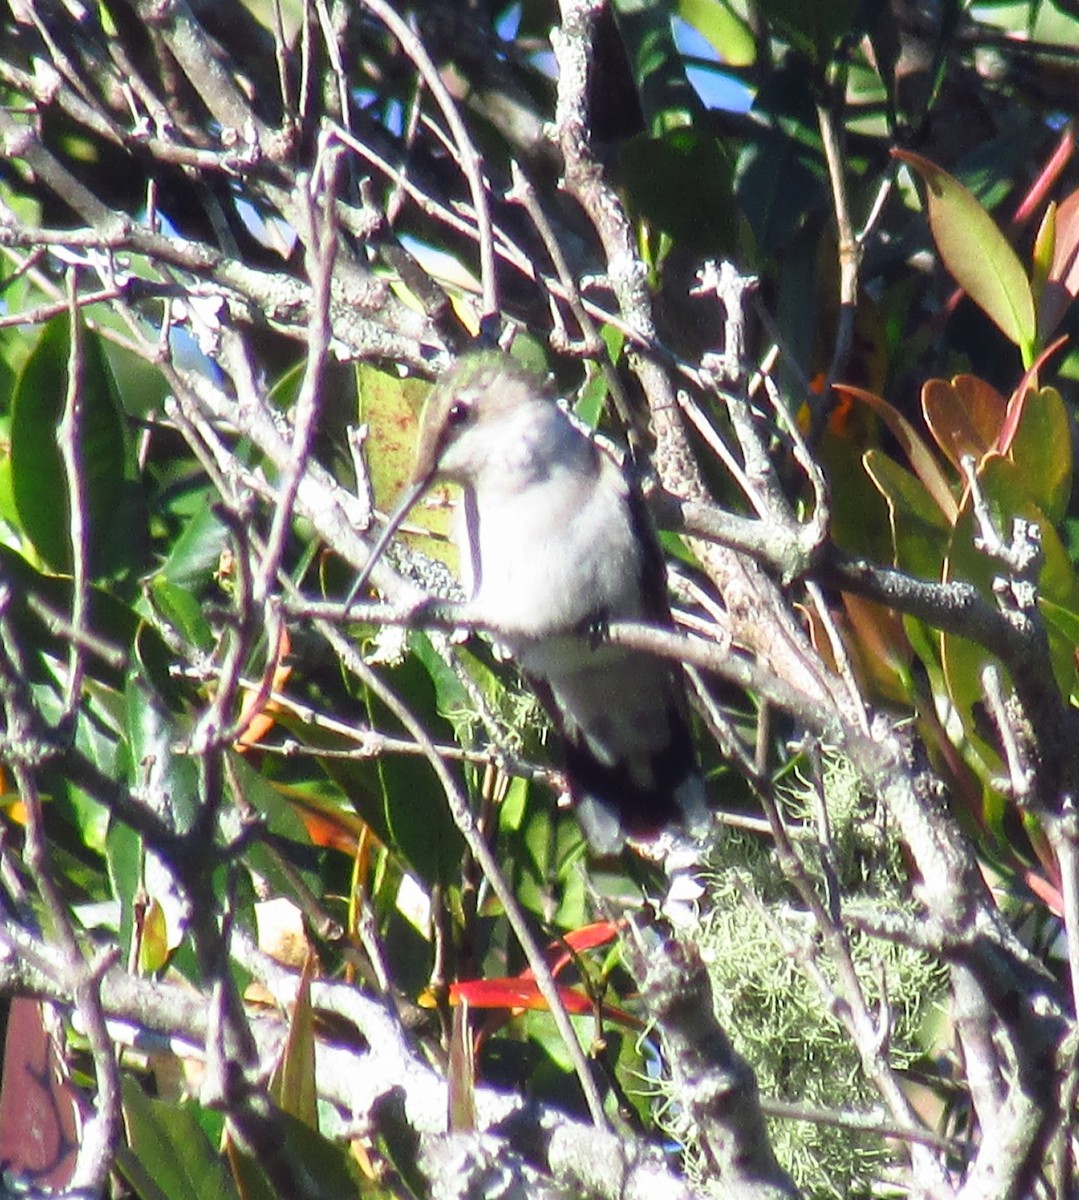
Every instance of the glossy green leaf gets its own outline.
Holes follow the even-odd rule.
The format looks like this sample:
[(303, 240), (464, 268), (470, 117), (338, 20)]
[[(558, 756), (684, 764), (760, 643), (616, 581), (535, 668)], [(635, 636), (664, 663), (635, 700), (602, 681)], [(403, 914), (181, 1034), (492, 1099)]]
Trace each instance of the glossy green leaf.
[[(740, 214), (748, 222), (760, 253), (767, 256), (786, 249), (805, 224), (808, 216), (824, 202), (827, 186), (813, 96), (802, 64), (792, 64), (771, 74), (758, 92), (752, 108), (753, 119), (760, 125), (755, 137), (746, 140), (738, 152), (734, 181)], [(812, 251), (815, 260), (817, 240), (814, 236)]]
[(937, 165), (922, 157), (907, 151), (894, 151), (895, 155), (919, 173), (926, 185), (928, 217), (934, 240), (945, 266), (968, 295), (1021, 351), (1025, 362), (1032, 360), (1035, 351), (1036, 329), (1034, 302), (1029, 282), (1017, 255), (990, 215), (966, 187)]
[(1057, 207), (1055, 202), (1049, 202), (1035, 237), (1032, 252), (1031, 286), (1036, 305), (1040, 339), (1045, 336), (1042, 321), (1042, 295), (1051, 271), (1056, 240), (1056, 219)]
[(130, 961), (136, 932), (135, 905), (142, 897), (144, 850), (141, 836), (122, 822), (113, 820), (108, 826), (104, 849), (106, 865), (113, 896), (120, 905), (118, 940), (126, 961)]
[(409, 650), (424, 667), (434, 686), (438, 714), (456, 726), (460, 723), (467, 726), (469, 713), (474, 707), (465, 686), (443, 654), (436, 649), (428, 635), (421, 631), (410, 631), (408, 635)]
[(1061, 202), (1055, 211), (1052, 258), (1045, 282), (1038, 295), (1038, 329), (1040, 341), (1046, 342), (1059, 324), (1070, 306), (1079, 294), (1079, 189), (1075, 189)]
[[(165, 376), (158, 367), (116, 342), (103, 338), (100, 344), (109, 366), (111, 376), (124, 412), (130, 416), (143, 418), (160, 411), (169, 389)], [(103, 318), (95, 313), (98, 323), (122, 333), (126, 332), (126, 326), (120, 315), (108, 312)]]
[[(286, 839), (307, 846), (309, 841), (303, 821), (296, 813), (291, 798), (295, 792), (302, 792), (309, 796), (316, 807), (323, 805), (332, 812), (343, 802), (335, 792), (331, 798), (325, 795), (326, 785), (319, 775), (312, 782), (275, 783), (265, 777), (248, 762), (248, 756), (234, 752), (230, 755), (229, 772), (246, 801), (265, 819), (267, 832), (277, 839)], [(311, 890), (317, 893), (318, 881), (315, 873), (305, 873), (304, 878)]]
[[(121, 754), (124, 720), (124, 697), (122, 691), (88, 672), (84, 679), (82, 709), (88, 719), (80, 723), (76, 733), (76, 743), (90, 761), (109, 777), (115, 777), (120, 769), (119, 758)], [(99, 847), (100, 843), (91, 840), (90, 844)]]
[(1072, 429), (1068, 411), (1060, 394), (1055, 388), (1047, 387), (1026, 393), (1017, 430), (1007, 455), (1018, 468), (1018, 478), (1025, 482), (1030, 498), (1053, 524), (1063, 521), (1071, 495), (1073, 471), (1072, 454)]
[(678, 0), (677, 11), (684, 21), (704, 37), (716, 52), (723, 63), (733, 66), (750, 66), (756, 59), (756, 44), (751, 28), (726, 0)]
[(323, 880), (316, 868), (317, 860), (301, 812), (325, 810), (328, 819), (356, 821), (355, 813), (344, 797), (318, 774), (313, 780), (290, 784), (272, 784), (248, 763), (246, 755), (232, 753), (228, 772), (244, 798), (264, 819), (266, 827), (263, 836), (252, 840), (244, 854), (244, 860), (256, 875), (268, 883), (274, 894), (299, 902), (298, 883), (311, 895), (319, 897), (323, 894)]
[(893, 544), (894, 565), (918, 578), (936, 581), (940, 579), (942, 563), (950, 526), (919, 480), (880, 451), (868, 451), (864, 457), (866, 470), (888, 505)]
[[(560, 929), (578, 928), (588, 920), (590, 881), (582, 865), (588, 854), (580, 826), (571, 814), (557, 809), (549, 788), (530, 784), (509, 812), (511, 820), (500, 824), (504, 846), (514, 848), (509, 860), (510, 881), (515, 894), (526, 909), (540, 916), (544, 923)], [(591, 875), (593, 884), (599, 876)]]
[[(69, 644), (46, 615), (53, 612), (63, 618), (71, 612), (72, 584), (70, 579), (42, 573), (9, 548), (0, 544), (0, 576), (12, 586), (13, 595), (6, 614), (26, 654), (26, 666), (32, 677), (37, 675), (38, 652), (64, 658)], [(138, 637), (143, 640), (145, 652), (157, 672), (160, 667), (166, 672), (170, 654), (156, 631), (146, 628), (134, 610), (101, 588), (91, 587), (88, 592), (87, 630), (124, 660)], [(123, 660), (119, 665), (112, 659), (89, 653), (86, 660), (92, 677), (111, 687), (123, 688), (125, 679)]]
[(499, 810), (499, 827), (508, 831), (515, 832), (521, 828), (529, 795), (530, 781), (515, 775), (510, 781)]
[[(450, 882), (458, 877), (465, 845), (452, 820), (441, 788), (429, 764), (420, 756), (386, 753), (368, 761), (327, 757), (321, 764), (326, 774), (351, 801), (358, 815), (371, 826), (377, 837), (400, 855), (425, 885)], [(413, 655), (387, 675), (390, 684), (436, 742), (453, 742), (453, 728), (437, 711), (436, 693), (426, 669)], [(407, 737), (390, 713), (372, 696), (365, 696), (371, 728), (394, 736)], [(461, 787), (465, 786), (460, 769), (450, 762), (449, 768)]]
[(225, 1154), (230, 1165), (235, 1186), (239, 1193), (241, 1200), (280, 1200), (279, 1194), (256, 1159), (237, 1146), (231, 1135), (226, 1135), (224, 1141)]
[(146, 1096), (136, 1082), (125, 1076), (122, 1082), (123, 1109), (129, 1144), (117, 1157), (120, 1169), (142, 1200), (236, 1200), (236, 1192), (224, 1161), (191, 1112), (182, 1107)]
[(193, 514), (187, 519), (180, 534), (171, 544), (171, 549), (160, 574), (173, 586), (196, 592), (208, 581), (220, 565), (221, 555), (226, 543), (226, 529), (212, 508), (214, 494), (206, 490)]
[(150, 599), (157, 611), (174, 630), (181, 635), (188, 644), (200, 650), (207, 651), (213, 646), (215, 640), (212, 629), (204, 614), (202, 606), (191, 592), (184, 588), (173, 584), (164, 575), (157, 575), (151, 580), (148, 591)]
[(1040, 608), (1046, 619), (1054, 627), (1061, 637), (1075, 647), (1079, 648), (1079, 606), (1071, 609), (1043, 597), (1040, 601)]
[[(594, 429), (598, 427), (607, 401), (609, 386), (606, 373), (603, 369), (594, 366), (589, 369), (586, 381), (578, 391), (573, 408), (575, 414), (580, 421)], [(611, 351), (611, 361), (617, 363), (623, 340), (610, 326), (605, 326), (605, 338)], [(612, 339), (608, 333), (615, 335)], [(614, 346), (610, 348), (613, 340)]]
[(887, 506), (882, 495), (865, 470), (863, 460), (865, 446), (860, 440), (834, 435), (831, 429), (826, 429), (819, 446), (818, 455), (828, 477), (832, 511), (831, 534), (837, 545), (852, 554), (869, 557), (876, 561), (891, 561), (893, 549)]
[[(12, 492), (22, 528), (44, 562), (57, 571), (71, 570), (70, 494), (57, 437), (65, 405), (72, 337), (69, 317), (61, 314), (46, 325), (19, 378), (14, 394), (11, 427)], [(114, 397), (107, 365), (96, 336), (81, 330), (80, 412), (77, 441), (77, 458), (88, 527), (87, 550), (92, 574), (110, 569), (132, 549), (118, 546), (117, 520), (128, 515), (126, 478), (126, 428)]]
[(308, 1182), (310, 1200), (339, 1200), (363, 1195), (360, 1178), (347, 1146), (330, 1140), (315, 1128), (286, 1112), (280, 1112), (278, 1118), (284, 1133), (283, 1152)]
[(0, 521), (12, 531), (18, 531), (21, 526), (15, 501), (12, 482), (10, 454), (4, 453), (0, 458)]

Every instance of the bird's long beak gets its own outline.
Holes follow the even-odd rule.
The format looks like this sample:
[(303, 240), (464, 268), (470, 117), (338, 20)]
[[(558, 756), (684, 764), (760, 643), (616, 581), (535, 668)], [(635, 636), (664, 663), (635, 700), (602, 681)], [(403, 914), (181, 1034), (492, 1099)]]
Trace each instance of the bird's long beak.
[(412, 480), (406, 487), (393, 511), (371, 549), (367, 560), (350, 591), (345, 604), (346, 610), (352, 605), (366, 584), (376, 564), (411, 509), (430, 483), (430, 476), (422, 476)]

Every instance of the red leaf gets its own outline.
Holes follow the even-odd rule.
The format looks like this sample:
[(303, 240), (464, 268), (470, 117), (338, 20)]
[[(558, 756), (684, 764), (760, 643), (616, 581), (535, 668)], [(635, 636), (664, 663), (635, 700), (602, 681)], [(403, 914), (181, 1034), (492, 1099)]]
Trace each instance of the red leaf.
[[(450, 985), (449, 996), (451, 1004), (463, 1001), (476, 1008), (509, 1008), (517, 1010), (534, 1009), (547, 1009), (547, 1003), (533, 979), (515, 976), (492, 979), (464, 981)], [(590, 998), (582, 992), (559, 984), (557, 990), (567, 1010), (572, 1013), (586, 1013), (591, 1011), (593, 1006)]]

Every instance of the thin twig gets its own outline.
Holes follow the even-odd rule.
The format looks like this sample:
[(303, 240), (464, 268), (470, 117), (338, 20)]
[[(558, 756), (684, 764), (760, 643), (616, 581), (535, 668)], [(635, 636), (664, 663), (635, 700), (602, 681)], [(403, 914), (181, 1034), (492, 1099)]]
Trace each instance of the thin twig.
[(64, 470), (67, 498), (67, 521), (70, 537), (72, 576), (71, 626), (73, 634), (69, 647), (62, 723), (66, 724), (74, 719), (82, 701), (82, 687), (85, 670), (85, 644), (82, 636), (86, 627), (89, 596), (89, 518), (86, 479), (81, 457), (84, 410), (83, 396), (84, 376), (83, 332), (76, 304), (76, 279), (74, 271), (69, 271), (67, 281), (69, 326), (70, 330), (66, 393), (63, 414), (57, 430), (57, 441)]
[(265, 550), (253, 580), (252, 601), (256, 607), (264, 606), (276, 578), (293, 517), (295, 503), (321, 406), (322, 387), (331, 332), (329, 308), (338, 229), (334, 220), (337, 174), (343, 150), (323, 137), (320, 141), (316, 172), (302, 192), (306, 200), (310, 241), (306, 248), (306, 262), (311, 288), (306, 365), (293, 411), (292, 444), (288, 468), (280, 486)]
[(593, 1121), (598, 1128), (610, 1127), (594, 1079), (547, 962), (532, 935), (520, 906), (456, 784), (420, 722), (411, 712), (366, 664), (351, 643), (328, 622), (319, 621), (316, 626), (333, 648), (342, 664), (378, 696), (419, 745), (425, 748), (427, 758), (440, 783), (455, 823), (501, 904), (572, 1061)]
[(362, 0), (363, 4), (378, 16), (397, 39), (402, 48), (420, 72), (446, 120), (457, 147), (458, 161), (467, 181), (478, 224), (483, 312), (484, 317), (496, 314), (499, 309), (491, 220), (486, 185), (481, 173), (481, 159), (459, 113), (457, 106), (423, 44), (404, 20), (385, 0)]

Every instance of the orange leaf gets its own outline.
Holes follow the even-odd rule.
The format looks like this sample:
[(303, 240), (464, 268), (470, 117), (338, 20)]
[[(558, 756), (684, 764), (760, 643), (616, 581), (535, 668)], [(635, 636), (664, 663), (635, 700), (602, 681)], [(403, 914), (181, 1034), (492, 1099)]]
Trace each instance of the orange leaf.
[(339, 822), (319, 814), (301, 811), (299, 815), (304, 825), (312, 844), (320, 847), (336, 849), (353, 856), (359, 843), (357, 837)]
[[(235, 744), (235, 749), (241, 753), (259, 743), (272, 729), (275, 722), (272, 714), (278, 711), (280, 706), (272, 700), (268, 700), (257, 713), (253, 711), (259, 695), (258, 690), (245, 690), (240, 710), (240, 722), (246, 721), (244, 731)], [(284, 662), (291, 650), (291, 641), (286, 627), (282, 624), (272, 678), (272, 691), (283, 691), (293, 668)]]
[(577, 930), (568, 932), (561, 940), (572, 949), (578, 952), (611, 942), (617, 938), (625, 921), (613, 921), (605, 920), (592, 923)]
[(302, 788), (278, 784), (275, 789), (292, 807), (303, 822), (313, 844), (341, 850), (350, 855), (355, 855), (361, 838), (373, 838), (369, 827), (355, 812), (342, 809), (312, 793)]
[(961, 469), (962, 457), (972, 455), (978, 462), (995, 447), (1007, 412), (1007, 402), (991, 385), (973, 375), (960, 374), (951, 380), (929, 379), (922, 387), (922, 408), (926, 423), (938, 445), (957, 469)]

